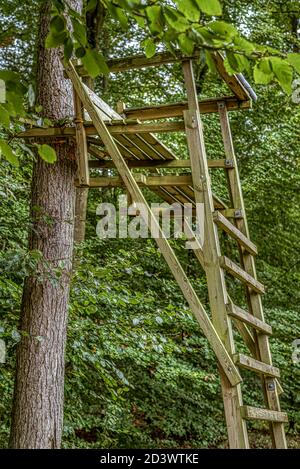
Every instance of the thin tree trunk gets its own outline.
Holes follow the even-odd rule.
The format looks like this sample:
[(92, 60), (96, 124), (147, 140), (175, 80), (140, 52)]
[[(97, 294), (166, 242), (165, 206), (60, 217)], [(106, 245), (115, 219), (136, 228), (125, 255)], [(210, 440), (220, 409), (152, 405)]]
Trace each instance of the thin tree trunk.
[[(87, 187), (76, 188), (75, 217), (75, 222), (74, 241), (77, 245), (85, 240), (86, 224), (87, 206), (89, 190)], [(105, 17), (105, 9), (100, 1), (98, 2), (92, 10), (87, 11), (86, 16), (87, 32), (88, 42), (91, 48), (100, 49), (99, 39), (101, 30), (103, 26)], [(94, 81), (90, 77), (85, 79), (85, 83), (94, 91)]]
[[(17, 352), (17, 366), (10, 441), (10, 448), (60, 448), (63, 420), (64, 374), (64, 360), (66, 336), (67, 312), (72, 265), (74, 204), (75, 191), (74, 186), (74, 179), (76, 168), (75, 149), (72, 143), (64, 142), (53, 146), (58, 154), (58, 161), (53, 165), (47, 164), (38, 157), (33, 174), (31, 206), (33, 226), (29, 239), (29, 248), (40, 250), (43, 256), (39, 266), (39, 274), (26, 278), (24, 286), (20, 320), (21, 338)], [(62, 119), (73, 115), (72, 102), (72, 89), (69, 81), (64, 79), (60, 57), (61, 51), (57, 49), (44, 49), (44, 41), (49, 28), (50, 10), (50, 2), (44, 2), (41, 7), (40, 28), (38, 49), (37, 100), (43, 107), (43, 115), (51, 119)], [(80, 6), (80, 0), (72, 0), (72, 7)]]

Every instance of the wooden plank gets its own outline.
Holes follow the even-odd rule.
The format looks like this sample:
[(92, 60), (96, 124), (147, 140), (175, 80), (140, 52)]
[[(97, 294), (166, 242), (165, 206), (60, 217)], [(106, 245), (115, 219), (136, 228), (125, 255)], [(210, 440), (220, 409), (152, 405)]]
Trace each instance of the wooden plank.
[(253, 255), (257, 255), (257, 249), (254, 243), (253, 243), (234, 225), (225, 217), (219, 212), (215, 212), (213, 217), (216, 224), (221, 228), (241, 245), (247, 251)]
[[(136, 124), (116, 125), (113, 121), (107, 126), (111, 134), (115, 134), (119, 133), (124, 134), (129, 134), (152, 133), (162, 133), (179, 132), (183, 132), (185, 128), (184, 126), (184, 122), (180, 121), (181, 122), (161, 122), (145, 124), (139, 123), (141, 124)], [(96, 132), (95, 127), (94, 130)]]
[(89, 186), (89, 175), (88, 154), (87, 143), (84, 125), (83, 124), (84, 115), (84, 111), (80, 100), (75, 90), (73, 91), (74, 98), (75, 123), (76, 135), (76, 149), (77, 169), (79, 181), (81, 186)]
[[(88, 148), (88, 153), (93, 156), (99, 159), (99, 161), (103, 159), (103, 157), (106, 157), (107, 155), (108, 154), (104, 152), (98, 148), (99, 147), (89, 145)], [(92, 166), (90, 165), (91, 161), (89, 161), (89, 167), (91, 168)]]
[(83, 84), (85, 91), (89, 96), (93, 103), (100, 111), (101, 117), (105, 120), (117, 119), (121, 121), (122, 121), (122, 116), (120, 115), (113, 109), (104, 101), (93, 91), (87, 86), (88, 85)]
[[(157, 186), (157, 187), (164, 186), (184, 186), (187, 184), (191, 183), (192, 179), (191, 176), (146, 176), (141, 174), (137, 174), (133, 176), (137, 182), (142, 184), (148, 187)], [(121, 187), (125, 185), (124, 180), (120, 177), (106, 177), (102, 176), (100, 177), (90, 178), (90, 186), (94, 188), (99, 187)]]
[(248, 356), (241, 353), (239, 353), (234, 355), (234, 360), (237, 365), (241, 367), (257, 373), (262, 374), (266, 376), (270, 376), (275, 378), (279, 378), (280, 376), (280, 372), (278, 368), (264, 363), (260, 361)]
[[(152, 145), (148, 144), (148, 142), (144, 140), (141, 134), (131, 134), (130, 136), (126, 135), (122, 135), (124, 136), (122, 137), (132, 141), (134, 145), (141, 149), (146, 156), (146, 158), (150, 158), (153, 160), (165, 160), (165, 158), (162, 153), (161, 153), (156, 149), (160, 147), (160, 145), (157, 145), (157, 140), (154, 140), (154, 145)], [(170, 156), (171, 161), (176, 156)]]
[(128, 154), (137, 159), (148, 159), (152, 160), (154, 158), (152, 158), (142, 149), (137, 145), (135, 143), (131, 138), (129, 139), (124, 135), (119, 134), (114, 136), (114, 139), (118, 146), (118, 147), (122, 149), (121, 151), (122, 155), (124, 152), (125, 158), (127, 154)]
[[(231, 322), (226, 310), (227, 296), (224, 274), (219, 265), (219, 258), (221, 253), (217, 228), (213, 221), (212, 215), (214, 211), (214, 202), (209, 173), (201, 117), (199, 110), (198, 100), (193, 71), (192, 62), (188, 61), (183, 63), (183, 70), (188, 100), (188, 110), (184, 112), (184, 116), (188, 146), (191, 163), (195, 200), (197, 204), (204, 204), (205, 219), (204, 242), (205, 249), (203, 251), (209, 298), (213, 323), (222, 340), (227, 351), (231, 355), (235, 354), (235, 349)], [(241, 417), (240, 410), (242, 403), (241, 386), (233, 387), (227, 379), (222, 369), (220, 369), (220, 374), (229, 443), (230, 448), (249, 448), (247, 431), (245, 423)]]
[[(185, 130), (184, 122), (161, 122), (133, 124), (117, 124), (112, 121), (106, 125), (111, 134), (121, 134), (125, 135), (130, 134), (165, 133), (182, 132)], [(47, 127), (49, 128), (34, 127), (18, 133), (15, 138), (38, 138), (51, 137), (55, 138), (62, 137), (71, 137), (75, 136), (75, 127), (71, 126), (65, 127)], [(96, 128), (91, 123), (91, 121), (85, 121), (84, 124), (86, 135), (97, 135)], [(229, 168), (233, 164), (232, 162), (227, 164)]]
[[(243, 213), (243, 217), (235, 220), (237, 228), (248, 238), (250, 238), (245, 210), (242, 190), (237, 163), (230, 126), (227, 106), (225, 102), (218, 103), (221, 128), (225, 151), (226, 158), (234, 160), (235, 166), (235, 170), (231, 169), (227, 170), (230, 194), (233, 207), (239, 207)], [(266, 406), (275, 411), (281, 411), (279, 395), (281, 391), (281, 387), (276, 379), (266, 378), (262, 377), (262, 384)], [(261, 295), (253, 293), (253, 290), (246, 288), (248, 308), (250, 313), (261, 321), (265, 322)], [(272, 358), (269, 343), (268, 336), (261, 334), (256, 334), (255, 340), (256, 342), (256, 356), (266, 363), (272, 365)], [(287, 448), (284, 426), (279, 423), (272, 423), (270, 428), (273, 445), (274, 448)], [(256, 272), (255, 261), (253, 256), (240, 250), (240, 262), (246, 272), (256, 279)]]
[(75, 137), (76, 131), (75, 127), (51, 127), (45, 128), (33, 127), (17, 134), (16, 137), (19, 138), (29, 139), (34, 138), (46, 138), (51, 137), (55, 138), (68, 137)]
[(155, 136), (150, 133), (139, 133), (137, 137), (144, 142), (148, 147), (150, 146), (157, 152), (161, 159), (162, 158), (163, 158), (167, 160), (172, 160), (177, 158), (175, 154), (162, 142), (155, 137)]
[(226, 203), (219, 197), (215, 194), (214, 195), (214, 207), (217, 209), (225, 210), (229, 208), (228, 207)]
[(151, 227), (152, 232), (155, 231), (157, 244), (191, 309), (195, 315), (202, 329), (217, 357), (224, 373), (233, 387), (241, 382), (241, 377), (229, 354), (223, 344), (215, 328), (209, 318), (175, 254), (159, 225), (158, 221), (149, 206), (132, 174), (105, 125), (98, 110), (94, 106), (92, 100), (88, 94), (82, 86), (81, 81), (70, 61), (65, 65), (66, 71), (91, 118), (107, 150), (110, 154), (133, 200), (137, 203), (143, 204), (146, 212), (141, 214)]
[(254, 316), (248, 313), (248, 312), (230, 302), (227, 306), (227, 310), (229, 315), (256, 329), (258, 331), (264, 334), (268, 335), (272, 335), (272, 327)]
[[(169, 64), (173, 64), (177, 62), (183, 60), (184, 55), (179, 51), (175, 53), (166, 52), (156, 53), (153, 57), (149, 58), (141, 54), (122, 58), (118, 58), (108, 59), (106, 63), (111, 73), (116, 73), (145, 68), (152, 67), (157, 67), (163, 65)], [(86, 76), (87, 74), (85, 69), (81, 64), (76, 66), (77, 73), (81, 76)], [(199, 51), (197, 51), (188, 57), (195, 59), (199, 58)]]
[[(128, 161), (128, 168), (141, 168), (150, 169), (154, 168), (179, 169), (183, 169), (190, 168), (191, 164), (190, 159), (186, 160), (176, 160), (165, 160), (161, 161), (143, 160), (132, 160)], [(110, 160), (101, 160), (95, 161), (91, 160), (89, 163), (90, 168), (115, 168), (114, 163)], [(207, 160), (208, 167), (213, 169), (216, 168), (223, 168), (227, 167), (226, 160)]]
[(192, 176), (188, 175), (176, 176), (163, 176), (157, 175), (159, 176), (150, 176), (146, 177), (146, 184), (149, 186), (174, 186), (178, 187), (181, 186), (185, 186), (189, 184), (192, 184)]
[[(184, 111), (188, 109), (188, 105), (186, 101), (179, 103), (174, 103), (139, 107), (131, 108), (126, 108), (126, 118), (134, 118), (143, 121), (147, 120), (162, 119), (174, 117), (182, 117)], [(235, 97), (229, 96), (231, 97), (222, 97), (221, 101), (226, 103), (227, 111), (235, 111), (249, 109), (251, 108), (251, 101), (242, 102)], [(199, 109), (201, 114), (218, 113), (218, 102), (220, 102), (220, 98), (209, 98), (204, 100), (199, 101)]]
[(241, 82), (236, 74), (229, 75), (225, 67), (224, 62), (224, 58), (220, 52), (216, 52), (212, 54), (212, 56), (214, 61), (217, 69), (220, 75), (224, 80), (239, 100), (243, 101), (248, 100), (250, 96), (248, 92)]
[(220, 266), (227, 272), (245, 284), (254, 291), (258, 293), (263, 294), (265, 290), (264, 286), (260, 282), (250, 275), (239, 266), (225, 256), (220, 256)]
[(288, 421), (288, 417), (286, 413), (284, 412), (276, 411), (248, 406), (243, 406), (241, 409), (242, 415), (244, 419), (249, 420), (260, 420), (281, 423), (287, 423)]

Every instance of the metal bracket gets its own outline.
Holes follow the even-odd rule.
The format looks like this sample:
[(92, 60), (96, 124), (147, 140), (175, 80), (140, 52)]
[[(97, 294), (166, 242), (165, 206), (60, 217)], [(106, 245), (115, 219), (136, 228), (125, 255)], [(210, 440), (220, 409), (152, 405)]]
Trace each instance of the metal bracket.
[(272, 379), (268, 379), (270, 380), (266, 380), (266, 384), (268, 392), (269, 391), (275, 391), (276, 389), (276, 385), (274, 380)]

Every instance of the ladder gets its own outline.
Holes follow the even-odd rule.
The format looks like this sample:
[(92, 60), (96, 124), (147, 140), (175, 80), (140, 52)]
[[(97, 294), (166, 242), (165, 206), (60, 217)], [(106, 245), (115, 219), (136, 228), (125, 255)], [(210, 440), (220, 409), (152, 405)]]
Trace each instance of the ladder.
[[(159, 248), (217, 357), (220, 376), (229, 444), (230, 448), (249, 448), (247, 420), (262, 420), (268, 422), (273, 448), (286, 448), (286, 441), (284, 425), (288, 420), (287, 415), (280, 408), (279, 395), (282, 391), (279, 381), (280, 371), (273, 365), (269, 343), (269, 337), (272, 333), (272, 328), (265, 322), (262, 304), (262, 297), (265, 288), (257, 279), (255, 266), (256, 246), (250, 240), (236, 156), (234, 150), (226, 102), (221, 97), (217, 104), (227, 165), (222, 166), (226, 172), (231, 204), (229, 210), (216, 210), (216, 201), (212, 190), (200, 112), (191, 59), (182, 59), (183, 70), (188, 102), (187, 109), (183, 110), (184, 124), (190, 158), (191, 178), (196, 203), (204, 204), (205, 222), (203, 247), (198, 243), (194, 252), (206, 274), (212, 320), (207, 314), (167, 239), (161, 229), (155, 215), (149, 206), (141, 190), (141, 184), (147, 185), (147, 178), (136, 179), (131, 170), (134, 165), (127, 162), (120, 150), (120, 146), (112, 136), (111, 130), (98, 106), (92, 93), (82, 82), (72, 62), (65, 63), (66, 74), (73, 81), (76, 115), (76, 133), (80, 183), (92, 187), (89, 171), (87, 136), (83, 124), (83, 109), (87, 110), (95, 129), (120, 176), (114, 184), (123, 184), (134, 202), (143, 204), (146, 208), (147, 221), (160, 235), (155, 239)], [(261, 379), (265, 408), (258, 408), (244, 405), (242, 395), (242, 378), (240, 372), (244, 368), (259, 375)], [(245, 287), (247, 310), (243, 309), (232, 301), (227, 291), (225, 273), (239, 280)], [(237, 243), (240, 261), (240, 266), (221, 253), (219, 231), (223, 231)], [(233, 322), (249, 350), (249, 354), (236, 353), (233, 332)], [(160, 177), (167, 184), (167, 178)], [(157, 148), (154, 141), (152, 149)], [(172, 166), (173, 162), (164, 162)], [(116, 113), (115, 118), (121, 117)]]

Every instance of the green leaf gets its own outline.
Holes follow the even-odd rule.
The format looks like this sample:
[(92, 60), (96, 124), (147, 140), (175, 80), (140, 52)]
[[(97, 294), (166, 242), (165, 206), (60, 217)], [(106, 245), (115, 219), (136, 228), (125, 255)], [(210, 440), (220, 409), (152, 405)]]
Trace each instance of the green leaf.
[(5, 82), (10, 81), (18, 81), (20, 78), (18, 74), (18, 73), (6, 70), (0, 70), (0, 79), (4, 80)]
[(115, 18), (119, 21), (120, 24), (123, 29), (127, 29), (128, 27), (128, 19), (126, 15), (121, 8), (116, 7), (115, 9), (114, 7), (114, 14)]
[(3, 154), (5, 157), (12, 165), (17, 166), (20, 164), (16, 155), (11, 148), (4, 140), (0, 140), (0, 154)]
[(50, 163), (52, 164), (56, 162), (57, 158), (57, 156), (55, 150), (50, 146), (46, 144), (41, 144), (43, 145), (37, 145), (38, 147), (38, 152), (42, 159), (48, 163)]
[(9, 103), (13, 108), (15, 114), (18, 115), (24, 115), (25, 111), (24, 108), (23, 99), (20, 95), (13, 92), (7, 92), (7, 100)]
[(154, 56), (156, 51), (156, 46), (154, 42), (151, 38), (148, 38), (143, 41), (143, 45), (145, 52), (147, 58), (150, 58)]
[(165, 11), (165, 17), (167, 22), (169, 26), (175, 30), (177, 32), (185, 32), (190, 26), (189, 22), (187, 21), (185, 17), (180, 14), (180, 13), (173, 9), (166, 6)]
[(10, 115), (6, 108), (4, 106), (0, 104), (0, 122), (4, 127), (9, 128), (10, 124)]
[(218, 75), (218, 73), (215, 62), (213, 59), (211, 52), (207, 51), (205, 51), (206, 62), (208, 66), (211, 73)]
[(135, 20), (140, 27), (144, 29), (146, 25), (146, 21), (145, 18), (143, 18), (139, 16), (132, 14), (134, 15), (132, 15)]
[(68, 35), (66, 31), (61, 32), (63, 33), (57, 34), (53, 34), (53, 32), (51, 32), (47, 35), (45, 43), (46, 48), (54, 48), (64, 44), (68, 37)]
[(289, 62), (278, 57), (272, 57), (268, 60), (270, 60), (272, 69), (275, 75), (277, 80), (285, 92), (290, 95), (292, 91), (293, 70)]
[(85, 54), (81, 59), (84, 66), (89, 75), (93, 78), (97, 76), (102, 73), (105, 74), (109, 73), (109, 70), (105, 61), (104, 57), (94, 49), (87, 49)]
[(164, 25), (164, 18), (162, 12), (162, 7), (158, 5), (154, 5), (146, 8), (146, 14), (150, 24), (149, 23), (150, 30), (153, 34), (162, 32)]
[(290, 64), (294, 67), (298, 74), (299, 73), (300, 75), (300, 54), (296, 53), (290, 53), (287, 55), (287, 59)]
[(239, 36), (238, 32), (234, 26), (223, 21), (215, 21), (213, 22), (212, 22), (207, 25), (215, 34), (219, 36), (223, 39), (227, 41), (231, 40), (237, 36)]
[(95, 9), (98, 3), (98, 0), (88, 0), (86, 8), (86, 11), (90, 11)]
[(86, 29), (82, 23), (75, 18), (72, 18), (73, 34), (76, 40), (78, 41), (81, 46), (85, 46), (87, 43)]
[(224, 65), (226, 69), (229, 74), (240, 73), (244, 71), (249, 69), (249, 61), (243, 56), (239, 54), (235, 54), (232, 52), (228, 51), (226, 55), (226, 57), (224, 61)]
[(80, 47), (77, 48), (75, 52), (75, 54), (77, 58), (81, 58), (85, 56), (86, 52), (86, 49), (85, 48), (80, 46)]
[(193, 22), (198, 22), (200, 18), (200, 11), (198, 6), (195, 0), (175, 0), (176, 3), (178, 7), (178, 10), (182, 12), (188, 20), (189, 20)]
[(194, 41), (189, 38), (185, 33), (181, 33), (178, 37), (178, 41), (180, 48), (184, 54), (188, 55), (192, 55), (194, 51)]
[(248, 54), (250, 55), (255, 49), (255, 45), (244, 38), (239, 36), (235, 36), (237, 37), (234, 37), (234, 43), (236, 47), (247, 55)]
[(222, 7), (219, 1), (220, 0), (196, 0), (200, 8), (205, 14), (213, 16), (221, 16), (222, 14)]
[(54, 32), (55, 33), (60, 33), (64, 31), (66, 27), (66, 22), (64, 18), (62, 16), (56, 15), (51, 19), (50, 26), (50, 31)]
[(73, 43), (71, 39), (69, 37), (64, 46), (64, 56), (66, 60), (68, 60), (72, 57), (73, 51)]
[(264, 84), (264, 85), (268, 84), (273, 80), (274, 76), (273, 69), (272, 71), (270, 60), (267, 58), (265, 58), (255, 65), (254, 70), (254, 75), (255, 83), (260, 84)]
[(52, 2), (54, 6), (60, 13), (64, 12), (65, 8), (65, 5), (62, 0), (52, 0)]

